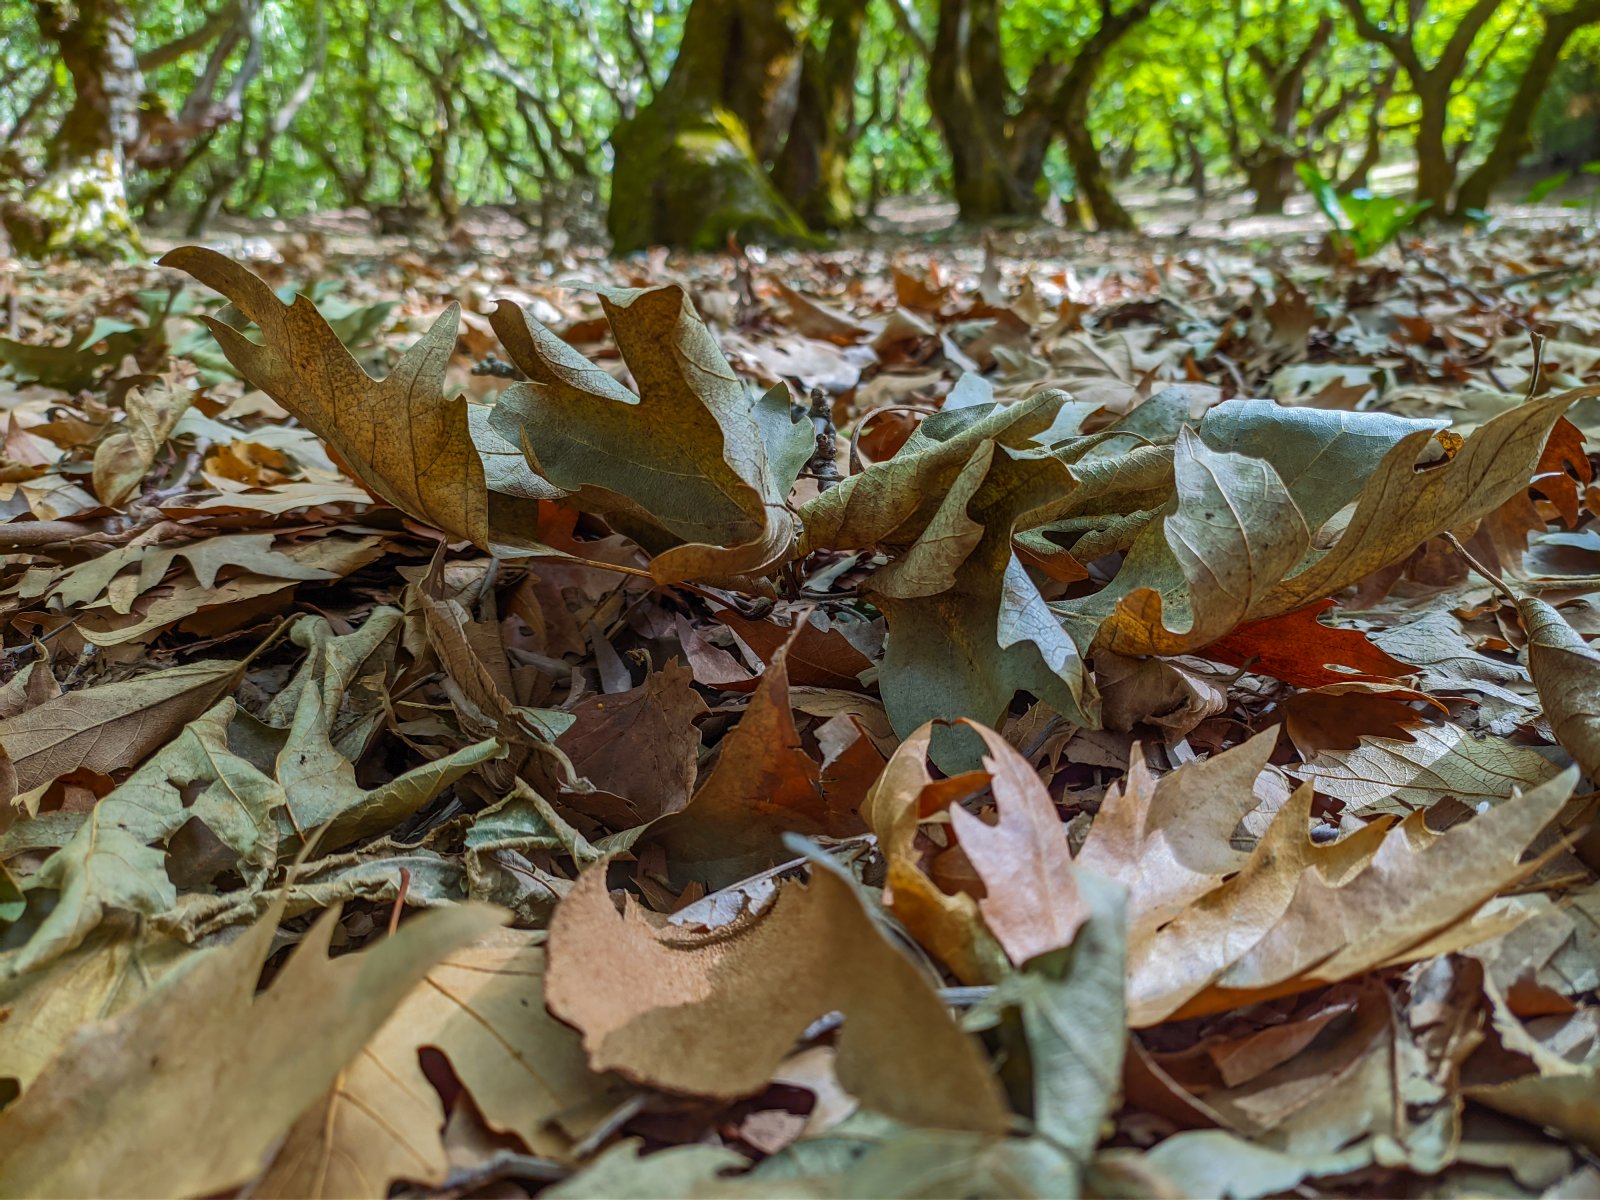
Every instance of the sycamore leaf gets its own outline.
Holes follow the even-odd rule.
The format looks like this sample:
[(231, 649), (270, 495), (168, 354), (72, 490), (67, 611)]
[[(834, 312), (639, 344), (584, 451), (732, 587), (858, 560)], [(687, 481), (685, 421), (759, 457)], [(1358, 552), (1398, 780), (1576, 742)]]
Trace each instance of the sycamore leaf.
[(1125, 781), (1110, 788), (1075, 862), (1126, 886), (1130, 944), (1167, 921), (1241, 867), (1246, 856), (1231, 847), (1229, 840), (1242, 817), (1258, 805), (1252, 788), (1277, 742), (1275, 727), (1234, 748), (1156, 779), (1137, 746)]
[[(625, 692), (587, 697), (572, 710), (573, 723), (555, 742), (593, 791), (575, 791), (564, 799), (582, 812), (593, 813), (601, 802), (621, 810), (623, 829), (682, 809), (689, 804), (697, 776), (700, 736), (694, 722), (708, 711), (704, 702), (693, 689), (691, 670), (674, 659), (650, 674), (640, 686)], [(618, 745), (628, 745), (629, 753), (617, 754)]]
[[(1326, 599), (1278, 617), (1245, 623), (1205, 648), (1205, 657), (1267, 675), (1307, 689), (1363, 677), (1390, 679), (1412, 673), (1412, 668), (1390, 656), (1358, 630), (1325, 625), (1319, 615), (1337, 606), (1333, 600)], [(1349, 668), (1342, 672), (1330, 671), (1329, 666)]]
[(127, 420), (105, 438), (96, 449), (93, 461), (93, 479), (95, 491), (102, 503), (113, 508), (120, 507), (144, 478), (179, 420), (192, 404), (195, 393), (187, 388), (174, 386), (165, 380), (148, 386), (130, 389), (124, 399)]
[(981, 919), (976, 899), (965, 891), (947, 892), (927, 873), (927, 847), (918, 843), (919, 822), (946, 812), (952, 802), (982, 787), (986, 779), (980, 771), (935, 783), (928, 770), (927, 759), (934, 727), (931, 722), (916, 730), (896, 749), (862, 803), (861, 815), (876, 838), (886, 863), (883, 902), (919, 942), (965, 983), (976, 984), (999, 976), (1004, 955)]
[(490, 545), (489, 505), (484, 469), (469, 432), (466, 401), (445, 395), (445, 369), (455, 343), (460, 306), (452, 304), (381, 382), (364, 372), (307, 296), (285, 306), (265, 283), (244, 267), (209, 249), (185, 246), (165, 254), (160, 264), (181, 269), (224, 295), (263, 332), (262, 344), (214, 318), (203, 318), (239, 372), (329, 443), (364, 484), (409, 515), (484, 548)]
[(1518, 610), (1529, 638), (1527, 651), (1529, 669), (1556, 739), (1569, 751), (1591, 780), (1600, 779), (1600, 654), (1596, 653), (1551, 604), (1530, 596), (1518, 601)]
[(65, 693), (0, 722), (0, 744), (14, 765), (16, 790), (24, 793), (80, 769), (107, 775), (136, 765), (231, 690), (243, 666), (242, 662), (212, 659), (179, 665), (126, 680)]
[[(207, 1195), (230, 1192), (255, 1177), (280, 1139), (437, 959), (493, 927), (497, 915), (482, 906), (464, 906), (424, 915), (367, 951), (330, 959), (327, 950), (338, 920), (331, 911), (313, 926), (267, 990), (255, 995), (264, 960), (272, 947), (279, 916), (274, 910), (235, 941), (209, 951), (134, 1007), (81, 1031), (18, 1099), (0, 1113), (0, 1176), (9, 1192), (21, 1195)], [(152, 1153), (152, 1147), (182, 1147), (182, 1152)]]
[(109, 924), (88, 937), (81, 945), (35, 972), (12, 979), (0, 978), (0, 1008), (7, 1026), (6, 1036), (0, 1039), (0, 1081), (11, 1079), (24, 1091), (79, 1029), (137, 1004), (171, 969), (189, 967), (195, 960), (177, 940), (145, 930), (133, 934)]
[(1199, 992), (1265, 935), (1287, 909), (1303, 874), (1310, 869), (1335, 882), (1364, 866), (1376, 851), (1389, 825), (1381, 820), (1331, 845), (1319, 846), (1309, 836), (1314, 790), (1305, 784), (1279, 810), (1260, 842), (1235, 874), (1187, 905), (1172, 921), (1142, 937), (1130, 953), (1128, 976), (1129, 1022), (1137, 1028), (1160, 1023)]
[(977, 902), (985, 922), (1016, 965), (1070, 945), (1089, 913), (1080, 891), (1062, 823), (1047, 790), (1027, 761), (996, 732), (972, 722), (971, 726), (987, 745), (982, 767), (989, 773), (998, 816), (995, 824), (988, 824), (959, 806), (949, 808), (951, 823), (960, 845), (985, 885), (985, 895)]
[(1349, 520), (1329, 549), (1313, 553), (1302, 568), (1276, 585), (1253, 617), (1275, 616), (1328, 596), (1369, 574), (1402, 559), (1431, 536), (1478, 520), (1527, 487), (1554, 424), (1576, 400), (1600, 393), (1600, 388), (1584, 388), (1534, 399), (1492, 418), (1467, 438), (1455, 456), (1437, 467), (1418, 471), (1415, 461), (1433, 435), (1425, 429), (1408, 435), (1395, 445), (1366, 477)]
[(980, 1047), (957, 1028), (912, 961), (888, 941), (851, 884), (826, 867), (814, 868), (809, 885), (782, 884), (768, 908), (711, 931), (680, 925), (657, 926), (630, 897), (620, 914), (606, 888), (605, 862), (587, 871), (557, 910), (551, 930), (546, 992), (550, 1010), (582, 1031), (594, 1070), (614, 1070), (651, 1086), (730, 1100), (765, 1087), (796, 1039), (818, 1016), (843, 1011), (837, 1062), (840, 1084), (866, 1106), (911, 1123), (945, 1129), (1000, 1132), (1008, 1121), (998, 1087)]
[(1439, 835), (1426, 830), (1420, 811), (1386, 833), (1368, 862), (1348, 879), (1331, 879), (1314, 870), (1300, 875), (1292, 899), (1274, 924), (1217, 977), (1214, 983), (1180, 1010), (1181, 1015), (1219, 1010), (1342, 980), (1392, 961), (1474, 914), (1484, 902), (1538, 868), (1541, 858), (1523, 859), (1526, 850), (1562, 809), (1572, 792), (1577, 771), (1570, 770), (1525, 794), (1506, 801)]
[(419, 1064), (419, 1050), (425, 1046), (441, 1052), (490, 1128), (515, 1133), (534, 1154), (562, 1158), (588, 1125), (585, 1111), (616, 1100), (617, 1081), (590, 1073), (577, 1033), (548, 1015), (540, 1001), (545, 963), (542, 935), (502, 928), (446, 954), (400, 1002), (390, 1017), (343, 1070), (329, 1092), (294, 1124), (267, 1173), (251, 1193), (258, 1197), (383, 1199), (394, 1181), (405, 1180), (437, 1187), (447, 1176), (444, 1105)]
[[(1444, 463), (1419, 471), (1417, 461), (1436, 434), (1435, 424), (1372, 414), (1315, 414), (1254, 402), (1228, 402), (1207, 413), (1196, 431), (1178, 434), (1178, 492), (1160, 518), (1140, 532), (1112, 584), (1089, 597), (1054, 604), (1078, 643), (1130, 655), (1187, 653), (1221, 637), (1242, 622), (1264, 620), (1305, 607), (1402, 558), (1435, 534), (1475, 522), (1527, 487), (1553, 425), (1573, 402), (1600, 389), (1579, 389), (1526, 402), (1487, 421)], [(1362, 461), (1388, 445), (1376, 464)]]
[(785, 652), (781, 652), (763, 674), (743, 717), (722, 744), (716, 764), (685, 809), (662, 818), (646, 835), (665, 849), (675, 882), (697, 880), (715, 891), (790, 856), (783, 843), (784, 834), (844, 836), (860, 829), (853, 814), (835, 810), (822, 790), (819, 765), (803, 748), (790, 705)]
[(1515, 789), (1529, 790), (1557, 775), (1557, 767), (1535, 750), (1492, 735), (1474, 735), (1455, 724), (1428, 724), (1406, 731), (1407, 740), (1363, 735), (1354, 749), (1326, 749), (1299, 768), (1289, 768), (1289, 774), (1316, 784), (1317, 791), (1345, 802), (1351, 812), (1404, 814), (1416, 808), (1427, 808), (1449, 795), (1471, 805), (1509, 798)]
[(278, 835), (271, 813), (285, 802), (282, 787), (227, 747), (227, 728), (236, 710), (233, 701), (227, 700), (188, 724), (181, 733), (117, 788), (98, 802), (70, 841), (48, 858), (28, 882), (28, 893), (56, 897), (25, 945), (0, 956), (0, 974), (20, 974), (37, 968), (79, 945), (111, 908), (153, 916), (169, 911), (177, 902), (177, 890), (168, 874), (164, 846), (189, 820), (198, 819), (238, 858), (246, 877), (257, 877), (275, 861)]
[(680, 286), (644, 290), (603, 289), (599, 296), (620, 350), (638, 384), (638, 394), (629, 391), (512, 303), (503, 300), (490, 320), (527, 382), (507, 389), (491, 415), (490, 429), (522, 447), (533, 472), (586, 511), (597, 512), (655, 553), (651, 571), (659, 582), (762, 573), (788, 556), (797, 531), (786, 504), (789, 491), (815, 445), (811, 423), (790, 419), (788, 390), (782, 384), (753, 402)]

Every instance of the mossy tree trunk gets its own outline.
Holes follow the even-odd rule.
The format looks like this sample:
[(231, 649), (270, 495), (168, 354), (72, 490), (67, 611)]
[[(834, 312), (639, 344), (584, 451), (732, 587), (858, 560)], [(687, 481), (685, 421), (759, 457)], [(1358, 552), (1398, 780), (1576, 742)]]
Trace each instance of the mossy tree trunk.
[(951, 155), (953, 189), (964, 221), (982, 221), (1000, 217), (1037, 215), (1043, 206), (1043, 168), (1049, 148), (1058, 136), (1063, 141), (1081, 199), (1101, 229), (1132, 229), (1133, 221), (1117, 200), (1088, 123), (1089, 101), (1100, 69), (1115, 44), (1150, 13), (1160, 0), (1134, 0), (1118, 11), (1111, 0), (1103, 0), (1097, 27), (1067, 55), (1048, 51), (1036, 65), (1020, 95), (1010, 84), (1001, 55), (1000, 0), (940, 0), (936, 34), (929, 52), (929, 100)]
[(73, 105), (48, 146), (45, 175), (4, 213), (6, 227), (19, 252), (31, 256), (73, 255), (106, 259), (135, 258), (142, 253), (129, 211), (124, 172), (125, 152), (139, 137), (139, 102), (144, 82), (134, 46), (136, 27), (131, 11), (119, 0), (36, 0), (35, 13), (42, 35), (55, 43), (74, 85)]
[(625, 253), (658, 243), (701, 250), (720, 249), (730, 235), (796, 242), (810, 237), (804, 221), (774, 184), (765, 166), (781, 149), (793, 121), (802, 66), (802, 48), (796, 33), (799, 0), (692, 0), (678, 55), (668, 79), (650, 103), (613, 131), (614, 166), (608, 223), (616, 249)]
[(820, 0), (818, 24), (826, 28), (825, 42), (819, 45), (815, 37), (805, 45), (795, 113), (772, 176), (776, 185), (811, 228), (837, 230), (854, 225), (856, 216), (845, 172), (856, 132), (854, 105), (860, 48), (866, 12), (866, 0)]

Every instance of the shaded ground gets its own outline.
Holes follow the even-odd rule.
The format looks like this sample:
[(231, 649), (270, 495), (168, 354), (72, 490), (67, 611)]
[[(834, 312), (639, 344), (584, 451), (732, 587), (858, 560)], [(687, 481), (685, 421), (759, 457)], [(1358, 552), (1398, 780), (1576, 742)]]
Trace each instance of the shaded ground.
[[(1600, 243), (1570, 209), (1511, 211), (1501, 231), (1410, 234), (1363, 264), (1330, 260), (1311, 217), (1220, 223), (1152, 196), (1142, 241), (1033, 229), (944, 237), (942, 209), (896, 205), (893, 235), (850, 239), (828, 253), (607, 257), (474, 213), (456, 240), (374, 236), (364, 214), (217, 234), (272, 287), (315, 294), (327, 322), (294, 323), (242, 274), (204, 257), (187, 261), (256, 317), (259, 348), (218, 295), (174, 270), (1, 266), (9, 288), (0, 585), (0, 1015), (31, 1037), (0, 1040), (0, 1180), (8, 1192), (364, 1193), (779, 1195), (890, 1194), (912, 1177), (933, 1194), (1510, 1195), (1591, 1191), (1600, 1082), (1600, 859), (1592, 835), (1600, 538), (1593, 470), (1600, 378)], [(572, 279), (684, 291), (654, 291), (607, 312)], [(983, 740), (922, 721), (961, 714), (990, 724)], [(494, 934), (466, 897), (511, 914)], [(507, 323), (506, 298), (551, 334)]]

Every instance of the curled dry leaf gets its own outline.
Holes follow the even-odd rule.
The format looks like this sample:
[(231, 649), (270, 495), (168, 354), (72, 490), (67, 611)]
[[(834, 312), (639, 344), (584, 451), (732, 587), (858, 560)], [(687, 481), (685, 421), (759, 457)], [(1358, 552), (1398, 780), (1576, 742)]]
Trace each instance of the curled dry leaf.
[(620, 914), (606, 887), (606, 863), (592, 867), (558, 908), (551, 928), (546, 989), (550, 1010), (582, 1031), (594, 1070), (613, 1070), (655, 1087), (726, 1099), (747, 1096), (765, 1087), (802, 1032), (817, 1018), (835, 1011), (845, 1014), (838, 1043), (837, 1072), (841, 1085), (866, 1107), (915, 1124), (953, 1130), (1003, 1131), (1008, 1121), (999, 1088), (977, 1043), (960, 1031), (911, 961), (888, 941), (850, 882), (819, 865), (808, 885), (784, 884), (764, 912), (743, 914), (731, 925), (709, 930), (659, 923), (628, 897)]
[(724, 739), (716, 764), (684, 810), (666, 816), (645, 836), (664, 847), (675, 882), (699, 881), (715, 891), (787, 858), (784, 834), (844, 836), (860, 831), (860, 818), (831, 804), (821, 785), (820, 766), (803, 747), (790, 704), (785, 652), (780, 652), (763, 674), (738, 725)]
[(106, 437), (96, 449), (93, 461), (93, 481), (96, 494), (103, 504), (115, 508), (126, 502), (150, 469), (177, 423), (193, 402), (194, 392), (169, 380), (161, 380), (147, 386), (130, 389), (124, 401), (127, 420)]
[(681, 287), (669, 286), (645, 290), (601, 289), (600, 301), (639, 390), (632, 393), (511, 302), (501, 302), (490, 320), (513, 361), (529, 380), (505, 391), (490, 418), (490, 429), (524, 450), (531, 470), (571, 504), (598, 513), (655, 554), (650, 571), (659, 582), (759, 574), (787, 556), (797, 533), (785, 503), (795, 480), (815, 446), (811, 422), (791, 420), (788, 387), (781, 385), (752, 401)]
[(1278, 731), (1272, 728), (1243, 744), (1157, 779), (1136, 744), (1126, 781), (1109, 789), (1076, 861), (1080, 865), (1123, 883), (1128, 888), (1129, 947), (1240, 868), (1247, 856), (1231, 847), (1230, 838), (1242, 818), (1258, 804), (1253, 788), (1276, 743)]
[(252, 1194), (263, 1197), (383, 1200), (393, 1182), (404, 1180), (436, 1187), (444, 1182), (449, 1166), (443, 1137), (446, 1110), (419, 1063), (419, 1050), (428, 1046), (443, 1054), (486, 1123), (494, 1130), (514, 1133), (534, 1154), (562, 1159), (619, 1091), (618, 1081), (590, 1073), (577, 1034), (547, 1014), (542, 1002), (545, 955), (540, 934), (500, 929), (446, 954), (397, 1005), (390, 1017), (343, 1070), (329, 1092), (297, 1121)]
[(982, 765), (989, 774), (998, 820), (992, 826), (957, 805), (949, 809), (952, 827), (962, 848), (986, 889), (977, 903), (984, 920), (1013, 962), (1019, 966), (1034, 958), (1068, 946), (1090, 913), (1080, 892), (1064, 828), (1048, 792), (1028, 762), (994, 730), (972, 724), (988, 749)]
[(486, 549), (490, 543), (489, 505), (484, 468), (469, 432), (466, 401), (444, 394), (445, 369), (455, 343), (460, 307), (452, 304), (382, 381), (372, 379), (359, 365), (309, 299), (299, 295), (292, 306), (283, 304), (266, 284), (246, 268), (213, 251), (193, 246), (169, 251), (160, 264), (182, 270), (226, 296), (264, 335), (260, 345), (215, 318), (204, 318), (228, 358), (250, 383), (261, 389), (331, 445), (364, 485), (413, 517)]
[(929, 875), (930, 861), (941, 848), (919, 838), (919, 822), (946, 812), (951, 803), (982, 788), (987, 780), (981, 771), (934, 782), (927, 765), (934, 725), (930, 722), (912, 733), (892, 755), (862, 804), (861, 815), (876, 838), (886, 866), (883, 902), (920, 943), (966, 984), (984, 983), (1002, 974), (1004, 953), (984, 926), (975, 897), (964, 891), (946, 891)]
[[(255, 1177), (284, 1130), (315, 1100), (436, 960), (495, 926), (497, 915), (482, 906), (462, 906), (423, 916), (368, 951), (330, 959), (327, 950), (337, 923), (331, 912), (314, 925), (267, 991), (254, 995), (264, 961), (272, 946), (280, 913), (274, 909), (231, 944), (212, 949), (132, 1008), (85, 1029), (42, 1070), (25, 1093), (0, 1113), (0, 1178), (18, 1195), (207, 1195), (231, 1191)], [(183, 1147), (182, 1153), (151, 1153), (151, 1147)]]
[(1407, 953), (1467, 919), (1498, 892), (1531, 874), (1543, 861), (1537, 856), (1524, 861), (1525, 852), (1556, 817), (1572, 793), (1577, 774), (1571, 770), (1531, 791), (1507, 801), (1440, 835), (1427, 830), (1419, 811), (1381, 836), (1367, 861), (1347, 864), (1336, 874), (1312, 870), (1300, 874), (1288, 904), (1254, 944), (1242, 945), (1227, 967), (1172, 1016), (1211, 1012), (1347, 979), (1392, 961), (1405, 961)]
[(1529, 638), (1527, 650), (1529, 669), (1554, 734), (1592, 780), (1600, 779), (1600, 657), (1551, 604), (1530, 596), (1518, 601), (1518, 610)]

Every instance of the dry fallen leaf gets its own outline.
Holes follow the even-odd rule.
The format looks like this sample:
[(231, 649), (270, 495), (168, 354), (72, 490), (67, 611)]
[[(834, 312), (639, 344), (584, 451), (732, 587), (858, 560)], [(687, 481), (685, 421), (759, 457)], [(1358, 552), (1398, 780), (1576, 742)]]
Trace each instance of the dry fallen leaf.
[(988, 773), (999, 817), (991, 826), (957, 805), (949, 808), (951, 823), (960, 845), (984, 885), (985, 893), (977, 902), (985, 922), (1016, 965), (1069, 945), (1090, 913), (1080, 895), (1065, 832), (1049, 794), (1032, 769), (998, 733), (973, 724), (988, 749), (982, 765)]
[(263, 345), (218, 320), (207, 317), (207, 325), (240, 372), (329, 443), (365, 485), (402, 510), (450, 534), (487, 548), (491, 536), (485, 472), (468, 430), (466, 400), (445, 395), (443, 374), (454, 344), (459, 309), (452, 304), (381, 382), (364, 372), (308, 298), (298, 297), (293, 305), (284, 305), (258, 277), (218, 253), (195, 246), (170, 251), (160, 263), (184, 271), (225, 295), (263, 332)]
[[(0, 1175), (9, 1190), (28, 1195), (141, 1195), (212, 1194), (231, 1190), (255, 1178), (286, 1126), (314, 1100), (436, 960), (496, 924), (492, 910), (465, 906), (426, 916), (367, 952), (329, 959), (326, 952), (336, 924), (331, 913), (314, 925), (272, 986), (257, 997), (254, 989), (278, 923), (276, 909), (228, 946), (215, 948), (129, 1010), (85, 1029), (40, 1072), (26, 1092), (0, 1114)], [(150, 1153), (150, 1146), (181, 1146), (184, 1153)], [(235, 1102), (240, 1090), (251, 1096), (249, 1105)]]
[(536, 936), (503, 928), (451, 951), (431, 967), (340, 1075), (327, 1095), (297, 1120), (253, 1194), (265, 1197), (386, 1197), (393, 1182), (404, 1180), (437, 1187), (447, 1176), (448, 1162), (442, 1137), (445, 1109), (419, 1063), (419, 1050), (428, 1046), (442, 1053), (490, 1127), (515, 1133), (534, 1153), (561, 1158), (618, 1090), (615, 1081), (590, 1073), (576, 1034), (546, 1014), (541, 997), (545, 954)]
[(651, 1086), (729, 1099), (764, 1088), (801, 1033), (818, 1017), (837, 1010), (845, 1014), (836, 1063), (840, 1084), (866, 1106), (910, 1123), (948, 1129), (1000, 1131), (1006, 1126), (1005, 1107), (979, 1047), (953, 1023), (910, 959), (888, 941), (850, 884), (827, 868), (814, 869), (809, 885), (785, 884), (763, 912), (742, 914), (731, 926), (707, 930), (656, 923), (630, 898), (619, 913), (606, 888), (604, 863), (588, 871), (560, 906), (552, 925), (546, 987), (550, 1010), (581, 1030), (595, 1070), (614, 1070)]

